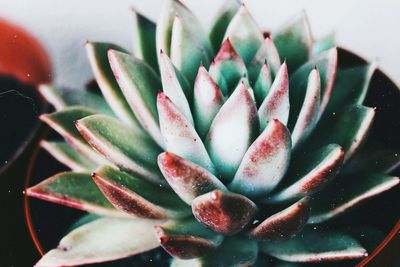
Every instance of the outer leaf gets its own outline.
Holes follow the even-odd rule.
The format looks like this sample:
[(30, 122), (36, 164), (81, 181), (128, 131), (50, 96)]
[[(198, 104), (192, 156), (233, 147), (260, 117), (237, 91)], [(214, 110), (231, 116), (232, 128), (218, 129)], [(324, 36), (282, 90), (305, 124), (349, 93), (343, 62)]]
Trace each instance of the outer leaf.
[(155, 72), (146, 64), (142, 61), (132, 57), (127, 54), (113, 50), (108, 50), (108, 56), (112, 70), (129, 104), (143, 127), (162, 148), (163, 144), (161, 134), (158, 123), (158, 116), (156, 106), (156, 98), (157, 90), (161, 89), (161, 84)]
[(124, 122), (131, 125), (136, 128), (140, 129), (141, 127), (125, 98), (114, 76), (109, 63), (107, 55), (107, 50), (112, 49), (120, 51), (125, 51), (125, 50), (116, 45), (105, 43), (88, 42), (86, 45), (86, 49), (90, 64), (97, 83), (105, 99), (116, 115)]
[(286, 125), (289, 115), (290, 104), (289, 103), (289, 86), (288, 73), (287, 69), (286, 62), (284, 62), (279, 70), (271, 87), (268, 92), (267, 97), (263, 101), (258, 111), (258, 113), (260, 120), (260, 130), (264, 130), (268, 123), (274, 119), (278, 119), (282, 124)]
[(193, 219), (186, 219), (188, 220), (170, 222), (156, 227), (156, 234), (162, 247), (173, 257), (183, 259), (190, 259), (199, 257), (216, 248), (223, 242), (223, 236), (216, 234), (212, 231), (206, 228)]
[(223, 192), (219, 190), (215, 190), (200, 196), (194, 199), (192, 203), (192, 210), (193, 214), (197, 220), (215, 232), (227, 235), (232, 235), (237, 233), (244, 229), (249, 222), (250, 222), (257, 211), (257, 206), (250, 200), (242, 195), (228, 192)]
[(275, 243), (266, 242), (260, 245), (260, 250), (272, 256), (285, 261), (294, 262), (301, 262), (318, 263), (322, 261), (334, 261), (355, 259), (362, 258), (368, 255), (365, 249), (355, 240), (346, 234), (331, 232), (321, 232), (310, 229), (302, 230), (302, 233), (292, 239)]
[(237, 85), (240, 80), (243, 77), (247, 75), (247, 70), (245, 65), (241, 58), (232, 45), (229, 38), (225, 40), (210, 66), (209, 72), (211, 76), (217, 84), (221, 90), (224, 95), (228, 95)]
[(48, 252), (35, 266), (39, 267), (62, 266), (72, 266), (109, 261), (127, 257), (147, 251), (157, 247), (158, 243), (152, 232), (152, 228), (155, 222), (153, 221), (137, 219), (133, 220), (129, 220), (105, 218), (101, 218), (77, 228), (71, 232), (61, 240), (57, 248)]
[(184, 203), (172, 192), (161, 187), (163, 186), (157, 186), (146, 181), (117, 170), (107, 166), (103, 166), (96, 170), (92, 175), (94, 180), (108, 200), (118, 209), (135, 216), (142, 218), (154, 219), (179, 218), (189, 215), (190, 211)]
[(158, 156), (158, 165), (165, 178), (177, 195), (188, 204), (191, 205), (193, 199), (200, 195), (207, 193), (213, 190), (218, 189), (223, 191), (227, 190), (221, 181), (216, 177), (203, 168), (184, 159), (170, 152), (164, 152)]
[(289, 72), (292, 72), (302, 65), (303, 63), (307, 62), (310, 56), (312, 49), (312, 38), (310, 29), (306, 15), (303, 11), (289, 21), (286, 22), (282, 27), (271, 33), (272, 39), (273, 39), (279, 53), (281, 60), (286, 59), (288, 63)]
[(136, 55), (150, 65), (154, 69), (152, 70), (158, 71), (157, 57), (156, 50), (156, 27), (155, 23), (145, 16), (141, 14), (134, 9), (132, 9), (134, 18), (134, 31), (135, 53)]
[(213, 164), (211, 161), (202, 141), (191, 124), (166, 95), (160, 92), (157, 99), (157, 103), (160, 120), (161, 131), (165, 142), (166, 150), (176, 154), (203, 167), (212, 173), (216, 172)]
[(144, 136), (139, 132), (134, 129), (113, 118), (102, 115), (91, 115), (75, 122), (75, 124), (80, 133), (93, 148), (112, 162), (117, 166), (132, 173), (136, 174), (155, 183), (160, 184), (162, 178), (157, 168), (156, 159), (161, 150), (149, 137)]
[(276, 77), (275, 76), (279, 69), (281, 64), (279, 54), (275, 45), (271, 38), (268, 36), (261, 45), (259, 49), (255, 55), (251, 63), (250, 69), (250, 77), (252, 78), (256, 76), (258, 74), (261, 67), (265, 62), (266, 60), (270, 68), (272, 77)]
[(332, 32), (328, 34), (319, 39), (314, 42), (313, 47), (312, 53), (313, 55), (317, 55), (321, 53), (334, 47), (335, 47), (335, 32)]
[(89, 159), (80, 154), (80, 153), (71, 147), (72, 146), (65, 142), (53, 142), (41, 141), (41, 146), (54, 157), (59, 161), (74, 171), (80, 172), (85, 171), (90, 171), (95, 168), (96, 164)]
[(223, 40), (223, 36), (224, 36), (230, 22), (241, 6), (241, 2), (238, 0), (227, 0), (221, 8), (217, 14), (215, 20), (212, 25), (209, 36), (210, 40), (215, 51), (219, 49)]
[(208, 132), (211, 125), (212, 121), (224, 102), (223, 96), (221, 91), (210, 75), (204, 67), (200, 66), (196, 80), (194, 86), (194, 92), (193, 113), (196, 125), (197, 131), (201, 137), (205, 137)]
[(180, 83), (173, 64), (166, 54), (162, 51), (160, 51), (159, 59), (160, 69), (163, 91), (172, 101), (179, 109), (181, 113), (185, 115), (188, 121), (193, 125), (193, 119), (190, 108), (188, 100), (190, 96), (189, 88), (181, 85)]
[(63, 205), (101, 215), (119, 217), (124, 215), (116, 210), (103, 195), (91, 178), (90, 174), (86, 173), (62, 172), (51, 177), (32, 187), (27, 189), (26, 193), (29, 196), (41, 199)]
[(264, 100), (268, 94), (271, 86), (272, 84), (272, 78), (269, 64), (266, 61), (262, 66), (258, 74), (258, 76), (254, 84), (254, 92), (257, 105), (259, 107)]
[(65, 138), (67, 142), (68, 142), (82, 154), (97, 164), (107, 164), (108, 161), (92, 149), (80, 135), (74, 125), (75, 121), (85, 117), (93, 114), (93, 112), (89, 110), (83, 108), (75, 107), (71, 107), (60, 111), (49, 114), (44, 114), (39, 117), (43, 121)]
[(330, 144), (310, 153), (298, 153), (292, 160), (292, 164), (289, 168), (288, 172), (286, 176), (288, 179), (280, 188), (284, 188), (272, 196), (268, 198), (267, 202), (280, 202), (302, 197), (309, 194), (312, 194), (319, 191), (334, 178), (339, 171), (342, 165), (344, 156), (344, 152), (343, 148), (335, 144)]
[(305, 225), (308, 219), (310, 211), (310, 197), (306, 197), (287, 208), (269, 217), (256, 227), (250, 232), (250, 237), (257, 240), (279, 240), (288, 239), (292, 237), (301, 231)]
[(264, 40), (263, 35), (261, 30), (251, 15), (246, 7), (242, 5), (236, 14), (232, 19), (225, 33), (224, 39), (229, 38), (235, 48), (243, 59), (246, 65), (250, 63), (256, 53)]
[(273, 190), (283, 177), (286, 171), (290, 161), (291, 149), (291, 145), (290, 134), (287, 128), (276, 119), (271, 121), (267, 127), (250, 147), (244, 156), (242, 161), (229, 188), (236, 192), (253, 197), (260, 197)]
[[(399, 178), (380, 174), (354, 174), (348, 177), (343, 177), (316, 196), (314, 205), (313, 206), (313, 210), (308, 223), (320, 223), (342, 214), (357, 205), (386, 191), (399, 184)], [(361, 182), (354, 182), (358, 180)]]

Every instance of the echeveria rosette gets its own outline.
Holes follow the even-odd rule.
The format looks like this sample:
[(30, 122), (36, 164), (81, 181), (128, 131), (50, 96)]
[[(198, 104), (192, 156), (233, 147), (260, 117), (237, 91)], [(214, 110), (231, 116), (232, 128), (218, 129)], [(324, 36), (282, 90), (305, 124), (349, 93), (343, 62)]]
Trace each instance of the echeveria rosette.
[(357, 152), (366, 140), (376, 110), (362, 105), (376, 64), (338, 70), (338, 55), (331, 36), (315, 43), (303, 12), (276, 31), (264, 35), (245, 6), (233, 0), (224, 5), (207, 36), (193, 14), (179, 1), (167, 0), (158, 24), (135, 12), (137, 52), (132, 56), (116, 45), (90, 42), (86, 44), (90, 62), (100, 91), (56, 89), (50, 86), (41, 86), (41, 92), (57, 108), (56, 112), (41, 116), (42, 120), (64, 137), (66, 141), (43, 141), (43, 148), (72, 170), (58, 174), (27, 190), (28, 195), (76, 208), (99, 215), (96, 219), (74, 229), (61, 240), (59, 247), (48, 252), (36, 266), (70, 266), (108, 261), (130, 256), (161, 246), (173, 257), (172, 266), (264, 266), (269, 257), (275, 258), (274, 262), (315, 263), (364, 258), (368, 252), (349, 233), (340, 228), (327, 230), (322, 226), (329, 220), (347, 212), (353, 207), (397, 185), (400, 180), (389, 173), (398, 162), (390, 161), (384, 169), (363, 168), (362, 157), (357, 157)]

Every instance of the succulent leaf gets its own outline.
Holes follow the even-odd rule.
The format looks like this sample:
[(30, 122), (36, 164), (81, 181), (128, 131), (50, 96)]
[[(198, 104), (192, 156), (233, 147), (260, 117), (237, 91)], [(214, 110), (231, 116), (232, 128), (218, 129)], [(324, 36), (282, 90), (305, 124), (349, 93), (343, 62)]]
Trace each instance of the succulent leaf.
[(232, 190), (251, 197), (259, 197), (264, 196), (275, 188), (284, 176), (290, 161), (291, 151), (291, 145), (290, 134), (287, 128), (276, 119), (271, 121), (266, 128), (254, 142), (250, 147), (244, 156), (242, 161), (229, 187)]
[(215, 168), (206, 150), (202, 141), (196, 132), (194, 128), (187, 119), (164, 93), (160, 92), (157, 98), (157, 104), (160, 120), (160, 124), (162, 135), (164, 139), (166, 150), (171, 152), (201, 166), (214, 174), (216, 173)]
[(198, 221), (215, 232), (227, 235), (232, 235), (237, 233), (244, 229), (252, 219), (257, 211), (257, 205), (243, 195), (228, 192), (224, 192), (219, 190), (215, 190), (202, 195), (194, 199), (192, 203), (192, 210), (193, 214)]
[(28, 196), (37, 198), (63, 205), (101, 215), (116, 217), (123, 217), (122, 213), (116, 210), (104, 196), (93, 181), (89, 173), (67, 172), (63, 172), (57, 174), (26, 190)]
[(318, 263), (322, 261), (334, 261), (355, 259), (362, 258), (368, 255), (365, 249), (355, 240), (350, 236), (342, 233), (334, 232), (326, 232), (310, 229), (304, 229), (302, 233), (291, 239), (274, 243), (268, 242), (261, 243), (259, 246), (261, 251), (281, 260), (293, 262)]
[(164, 188), (161, 184), (157, 186), (144, 180), (115, 169), (107, 166), (102, 166), (96, 170), (92, 175), (93, 179), (104, 195), (116, 208), (129, 214), (137, 217), (151, 219), (181, 218), (190, 214), (190, 209), (172, 192)]
[(303, 64), (308, 61), (311, 54), (312, 48), (312, 39), (310, 27), (305, 13), (301, 12), (290, 20), (286, 22), (283, 26), (275, 31), (272, 31), (271, 36), (275, 44), (280, 56), (282, 62), (285, 58), (288, 63), (288, 68), (290, 73), (291, 73)]
[(108, 218), (101, 218), (77, 228), (65, 236), (60, 242), (57, 248), (47, 252), (39, 262), (34, 265), (38, 267), (57, 266), (73, 266), (110, 261), (138, 254), (155, 248), (159, 246), (158, 242), (152, 232), (152, 228), (156, 221), (137, 219), (132, 220)]
[(223, 183), (216, 177), (205, 169), (170, 152), (164, 152), (159, 155), (158, 160), (158, 164), (160, 169), (168, 183), (179, 197), (188, 204), (190, 205), (195, 198), (201, 195), (216, 189), (224, 191), (228, 191), (227, 190)]
[(250, 232), (250, 237), (257, 240), (267, 240), (271, 241), (282, 240), (291, 238), (301, 231), (305, 225), (309, 217), (310, 209), (311, 211), (310, 202), (310, 197), (305, 197), (300, 200), (287, 208), (267, 218)]
[(334, 47), (335, 47), (335, 42), (336, 36), (335, 32), (332, 32), (328, 34), (319, 39), (316, 40), (313, 45), (312, 53), (313, 55), (317, 55), (321, 53)]
[(155, 228), (156, 235), (161, 245), (171, 256), (182, 259), (190, 259), (200, 257), (219, 246), (223, 240), (223, 236), (217, 234), (201, 225), (200, 223), (193, 219), (189, 219), (185, 220), (168, 222)]
[(157, 143), (159, 145), (163, 148), (163, 144), (160, 130), (158, 122), (158, 116), (156, 106), (156, 99), (157, 91), (161, 88), (161, 84), (157, 75), (146, 63), (127, 54), (114, 50), (108, 50), (108, 56), (112, 70), (121, 89), (138, 120), (144, 128)]
[(259, 130), (259, 121), (255, 104), (251, 96), (244, 83), (242, 81), (229, 98), (220, 109), (213, 121), (206, 139), (206, 146), (210, 154), (211, 158), (222, 177), (227, 180), (234, 175), (243, 157)]
[(258, 108), (261, 104), (265, 99), (268, 94), (272, 84), (272, 78), (269, 64), (266, 61), (262, 66), (259, 72), (257, 72), (258, 76), (255, 80), (254, 87), (254, 93), (256, 101)]
[[(288, 120), (290, 107), (289, 100), (289, 82), (287, 66), (285, 61), (281, 66), (277, 74), (273, 83), (268, 91), (268, 93), (258, 110), (258, 113), (260, 121), (260, 129), (264, 130), (268, 123), (277, 118), (282, 124), (286, 125)], [(257, 96), (257, 91), (255, 93)]]
[(279, 54), (275, 45), (271, 38), (272, 37), (267, 36), (264, 40), (252, 61), (251, 66), (249, 66), (250, 70), (249, 70), (251, 78), (255, 76), (259, 71), (261, 66), (267, 62), (270, 67), (271, 76), (274, 78), (280, 67), (281, 63), (280, 59)]
[(355, 206), (360, 204), (386, 191), (399, 184), (400, 179), (398, 177), (394, 177), (382, 174), (377, 174), (371, 173), (367, 174), (357, 173), (359, 174), (354, 174), (338, 179), (325, 190), (321, 191), (318, 195), (315, 196), (315, 200), (313, 204), (313, 210), (309, 219), (309, 223), (321, 223), (342, 214)]

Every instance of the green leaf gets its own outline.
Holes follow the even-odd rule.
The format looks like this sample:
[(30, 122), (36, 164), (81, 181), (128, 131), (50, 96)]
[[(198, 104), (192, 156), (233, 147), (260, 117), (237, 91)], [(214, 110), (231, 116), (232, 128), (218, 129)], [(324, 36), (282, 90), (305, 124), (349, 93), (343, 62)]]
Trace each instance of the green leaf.
[(224, 98), (221, 91), (218, 86), (210, 75), (204, 67), (200, 66), (196, 80), (194, 86), (194, 90), (193, 113), (197, 131), (199, 133), (200, 137), (204, 138), (208, 132), (211, 125), (212, 121), (220, 109), (224, 102)]
[(68, 143), (69, 143), (83, 155), (91, 160), (97, 164), (108, 164), (109, 162), (103, 157), (91, 148), (83, 138), (75, 127), (74, 122), (78, 120), (88, 116), (93, 115), (93, 112), (87, 109), (82, 108), (78, 107), (70, 107), (60, 111), (49, 114), (43, 114), (39, 118), (47, 124), (62, 136), (63, 136)]
[(232, 45), (229, 38), (225, 40), (210, 66), (209, 71), (211, 76), (219, 87), (224, 95), (228, 95), (236, 87), (238, 83), (243, 77), (247, 75), (247, 70), (245, 65), (243, 61)]
[(335, 32), (332, 32), (328, 34), (319, 39), (318, 39), (314, 42), (313, 47), (312, 53), (313, 55), (317, 55), (321, 53), (334, 47), (335, 47)]
[(184, 220), (168, 222), (155, 228), (156, 233), (161, 245), (169, 254), (175, 258), (186, 259), (190, 259), (199, 257), (216, 248), (221, 244), (224, 239), (222, 235), (219, 235), (208, 229), (203, 226), (193, 218)]
[(153, 226), (158, 222), (148, 220), (136, 219), (132, 220), (105, 218), (101, 218), (77, 228), (65, 236), (60, 242), (58, 247), (46, 253), (42, 258), (35, 266), (73, 266), (110, 261), (132, 256), (155, 248), (159, 245), (152, 231)]
[(255, 104), (249, 92), (242, 81), (217, 114), (213, 121), (206, 139), (206, 146), (211, 158), (220, 174), (228, 181), (233, 177), (244, 155), (258, 133), (259, 129), (259, 121)]
[(112, 70), (129, 104), (143, 127), (158, 144), (163, 148), (163, 143), (158, 121), (158, 117), (156, 105), (156, 98), (157, 92), (161, 87), (160, 81), (156, 73), (146, 64), (142, 61), (124, 53), (113, 50), (108, 50), (108, 56)]
[(118, 120), (104, 115), (92, 115), (76, 121), (76, 126), (80, 133), (93, 148), (108, 159), (118, 167), (131, 173), (138, 175), (155, 183), (159, 184), (162, 179), (161, 175), (157, 168), (156, 161), (157, 157), (161, 150), (153, 140)]
[(102, 193), (93, 181), (91, 176), (89, 173), (67, 172), (62, 172), (51, 177), (32, 187), (28, 188), (26, 192), (28, 196), (37, 198), (63, 205), (97, 214), (107, 216), (120, 217), (124, 215), (116, 210), (103, 195)]
[(264, 40), (259, 49), (255, 55), (249, 67), (250, 69), (249, 71), (251, 80), (254, 80), (254, 77), (257, 77), (261, 67), (266, 61), (270, 67), (271, 75), (274, 78), (279, 69), (281, 64), (279, 54), (275, 45), (271, 38), (267, 36)]
[(215, 51), (218, 51), (221, 45), (223, 40), (223, 36), (224, 36), (230, 22), (241, 6), (241, 2), (238, 0), (227, 0), (223, 5), (217, 14), (215, 19), (212, 25), (209, 36), (210, 40)]
[(51, 85), (47, 84), (41, 84), (39, 88), (40, 93), (45, 97), (47, 101), (53, 105), (57, 110), (61, 110), (69, 106), (79, 106), (84, 107), (103, 114), (114, 116), (113, 112), (110, 108), (107, 103), (101, 95), (91, 92), (85, 89), (68, 89), (63, 87), (57, 88)]
[(290, 107), (289, 100), (289, 81), (287, 67), (286, 63), (284, 62), (278, 72), (273, 83), (268, 91), (268, 93), (258, 110), (258, 113), (260, 121), (260, 129), (264, 130), (268, 123), (277, 118), (282, 124), (286, 125), (288, 120)]
[(135, 23), (134, 26), (134, 34), (135, 50), (135, 54), (141, 59), (148, 64), (158, 73), (157, 53), (156, 46), (156, 24), (148, 18), (138, 12), (134, 9), (132, 9)]
[(172, 153), (168, 152), (164, 152), (158, 156), (158, 164), (160, 169), (168, 183), (179, 197), (188, 204), (191, 205), (193, 199), (200, 195), (204, 194), (216, 189), (227, 191), (227, 190), (223, 183), (216, 177), (203, 168)]
[(315, 197), (312, 213), (309, 220), (309, 223), (321, 223), (342, 214), (352, 208), (390, 189), (399, 184), (399, 178), (381, 174), (363, 174), (359, 173), (343, 177), (337, 178), (327, 189), (322, 191), (317, 195)]
[(363, 258), (368, 255), (365, 249), (355, 240), (351, 237), (343, 233), (322, 231), (310, 229), (305, 229), (294, 238), (287, 240), (273, 243), (269, 242), (260, 243), (260, 249), (261, 251), (281, 260), (293, 262), (318, 263), (328, 261), (337, 261)]
[(284, 176), (290, 161), (291, 151), (291, 145), (290, 134), (287, 128), (280, 122), (276, 119), (272, 120), (266, 128), (250, 147), (244, 156), (229, 188), (234, 191), (252, 197), (261, 197), (273, 190)]
[(246, 7), (243, 4), (239, 9), (234, 17), (233, 17), (226, 30), (224, 39), (229, 38), (235, 48), (243, 59), (243, 60), (246, 65), (249, 64), (254, 57), (264, 40), (263, 35), (261, 30), (251, 15)]
[(326, 112), (330, 113), (339, 111), (343, 106), (356, 104), (360, 105), (363, 103), (367, 93), (371, 79), (377, 67), (376, 61), (372, 63), (367, 65), (358, 66), (351, 68), (341, 69), (337, 72), (335, 84), (333, 88), (332, 93)]
[(289, 72), (292, 72), (302, 65), (303, 63), (307, 62), (310, 56), (312, 49), (312, 39), (311, 32), (305, 12), (301, 12), (283, 25), (277, 30), (272, 32), (271, 35), (273, 39), (282, 61), (285, 59), (287, 60)]
[(312, 194), (317, 192), (324, 188), (338, 173), (343, 163), (344, 153), (343, 148), (335, 144), (330, 144), (309, 153), (296, 153), (292, 159), (291, 164), (282, 185), (278, 192), (268, 198), (267, 202), (279, 202), (286, 201), (302, 197), (306, 195)]
[(86, 42), (86, 50), (92, 70), (98, 85), (105, 99), (111, 108), (118, 117), (119, 118), (126, 123), (131, 125), (136, 128), (140, 129), (141, 127), (124, 96), (111, 69), (107, 54), (108, 49), (112, 49), (125, 52), (125, 50), (118, 46), (109, 43), (91, 42)]
[(49, 153), (60, 162), (70, 168), (71, 170), (79, 172), (85, 171), (89, 171), (93, 170), (97, 165), (88, 158), (84, 156), (74, 149), (71, 145), (66, 142), (55, 142), (41, 141), (41, 146)]
[(107, 166), (103, 166), (94, 171), (93, 175), (93, 179), (97, 185), (110, 202), (118, 209), (131, 215), (142, 218), (155, 219), (177, 218), (181, 218), (190, 214), (190, 210), (185, 203), (180, 200), (174, 193), (167, 189), (164, 189), (161, 184), (157, 186), (149, 182)]
[(260, 106), (268, 94), (272, 84), (272, 78), (269, 64), (266, 61), (262, 66), (258, 74), (258, 76), (254, 84), (254, 93), (256, 102), (258, 107)]

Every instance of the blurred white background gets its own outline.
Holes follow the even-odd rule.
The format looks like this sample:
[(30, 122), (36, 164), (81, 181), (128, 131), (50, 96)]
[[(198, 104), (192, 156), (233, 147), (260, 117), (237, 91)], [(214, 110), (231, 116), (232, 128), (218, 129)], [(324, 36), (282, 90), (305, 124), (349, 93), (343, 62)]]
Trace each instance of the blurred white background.
[[(85, 40), (108, 41), (113, 42), (128, 48), (132, 47), (132, 25), (133, 21), (130, 10), (132, 6), (154, 20), (158, 18), (163, 0), (0, 0), (0, 16), (4, 17), (25, 27), (40, 39), (49, 52), (55, 69), (56, 81), (59, 85), (80, 86), (91, 77), (89, 66), (85, 55), (84, 44)], [(400, 85), (400, 0), (333, 0), (329, 1), (313, 0), (243, 0), (263, 29), (272, 29), (278, 26), (292, 15), (304, 9), (308, 14), (314, 37), (320, 37), (335, 30), (339, 45), (351, 49), (369, 60), (377, 59), (381, 68)], [(199, 18), (207, 30), (216, 13), (224, 0), (182, 0)]]

